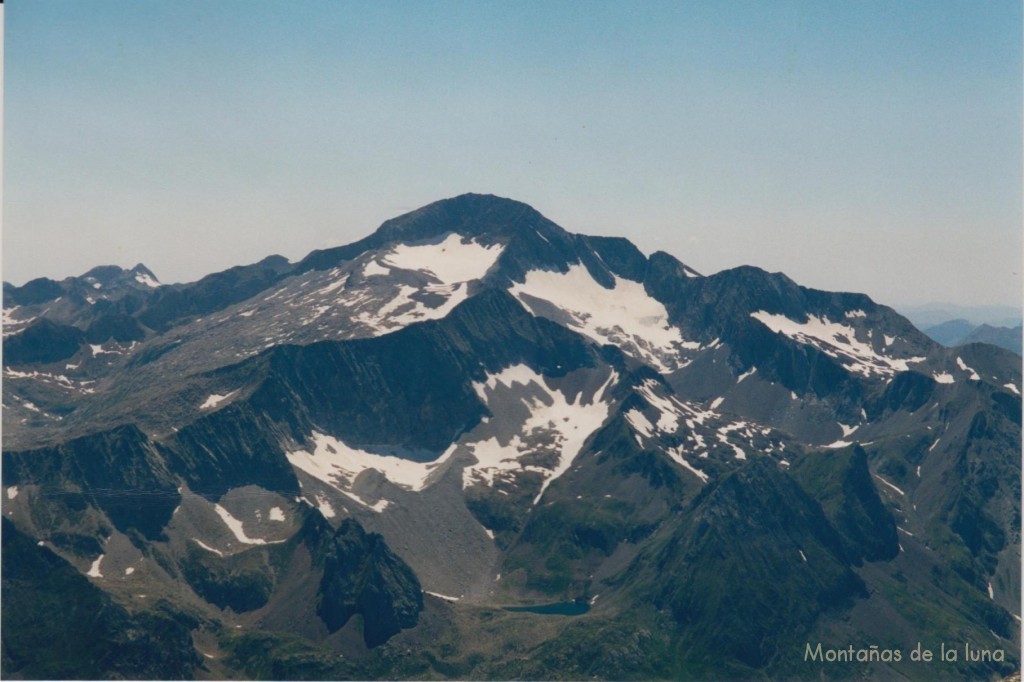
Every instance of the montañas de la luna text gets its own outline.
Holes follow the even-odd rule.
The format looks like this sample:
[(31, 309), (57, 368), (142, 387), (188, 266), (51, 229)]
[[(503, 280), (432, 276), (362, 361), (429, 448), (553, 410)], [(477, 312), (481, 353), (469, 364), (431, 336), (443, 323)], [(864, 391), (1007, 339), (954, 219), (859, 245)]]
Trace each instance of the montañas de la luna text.
[(1003, 649), (985, 649), (972, 646), (965, 642), (960, 648), (942, 643), (937, 650), (922, 647), (920, 643), (906, 655), (903, 650), (896, 648), (882, 648), (876, 645), (858, 648), (852, 645), (845, 648), (824, 648), (820, 642), (813, 646), (806, 642), (803, 661), (814, 662), (843, 663), (900, 662), (905, 659), (916, 662), (942, 662), (953, 663), (962, 661), (967, 662), (1005, 662), (1005, 653)]

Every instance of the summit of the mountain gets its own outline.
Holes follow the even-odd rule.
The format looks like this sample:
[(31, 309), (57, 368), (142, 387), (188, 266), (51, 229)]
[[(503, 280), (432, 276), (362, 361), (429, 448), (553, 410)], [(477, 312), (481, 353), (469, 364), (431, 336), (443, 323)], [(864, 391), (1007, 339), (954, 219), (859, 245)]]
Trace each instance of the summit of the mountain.
[(504, 241), (513, 235), (530, 230), (537, 231), (546, 238), (564, 234), (563, 230), (526, 204), (513, 200), (485, 194), (465, 194), (438, 201), (384, 222), (370, 235), (349, 245), (314, 251), (297, 264), (297, 273), (312, 269), (325, 269), (349, 260), (368, 250), (398, 243), (411, 243), (428, 241), (452, 233), (484, 240), (487, 244), (499, 240)]
[(510, 199), (488, 194), (469, 193), (435, 202), (393, 219), (384, 222), (374, 234), (387, 241), (411, 241), (427, 239), (451, 232), (469, 236), (493, 238), (512, 235), (527, 230), (537, 230), (547, 237), (564, 231), (527, 204)]

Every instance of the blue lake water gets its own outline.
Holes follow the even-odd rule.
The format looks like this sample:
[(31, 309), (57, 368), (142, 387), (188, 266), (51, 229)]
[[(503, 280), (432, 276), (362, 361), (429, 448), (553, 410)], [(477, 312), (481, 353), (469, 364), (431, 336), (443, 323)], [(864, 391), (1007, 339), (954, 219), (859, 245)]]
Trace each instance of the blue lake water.
[(585, 602), (557, 602), (547, 604), (531, 606), (503, 607), (505, 611), (535, 613), (543, 615), (556, 615), (575, 616), (582, 615), (588, 612), (590, 608), (589, 604)]

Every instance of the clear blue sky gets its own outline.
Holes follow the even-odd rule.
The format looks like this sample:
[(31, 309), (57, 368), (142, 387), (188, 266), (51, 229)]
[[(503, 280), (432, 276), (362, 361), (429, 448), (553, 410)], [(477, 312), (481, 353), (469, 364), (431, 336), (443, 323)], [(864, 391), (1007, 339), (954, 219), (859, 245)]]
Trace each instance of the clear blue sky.
[(65, 277), (102, 263), (147, 264), (163, 282), (184, 281), (277, 252), (295, 259), (316, 248), (353, 242), (390, 217), (438, 199), (469, 191), (499, 194), (527, 202), (570, 231), (628, 236), (645, 252), (664, 249), (705, 274), (745, 263), (785, 272), (800, 283), (825, 289), (862, 291), (885, 303), (1019, 304), (1021, 295), (1021, 3), (993, 1), (806, 2), (721, 0), (654, 2), (449, 2), (8, 0), (5, 17), (4, 279), (19, 284), (35, 276)]

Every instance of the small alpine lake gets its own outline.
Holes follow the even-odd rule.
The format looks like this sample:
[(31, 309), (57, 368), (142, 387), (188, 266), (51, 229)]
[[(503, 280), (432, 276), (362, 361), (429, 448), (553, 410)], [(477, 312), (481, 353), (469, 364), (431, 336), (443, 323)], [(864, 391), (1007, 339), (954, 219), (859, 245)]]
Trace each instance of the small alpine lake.
[(534, 613), (542, 615), (553, 615), (576, 616), (585, 614), (590, 610), (590, 606), (587, 602), (573, 601), (571, 602), (558, 602), (546, 604), (529, 606), (512, 606), (502, 607), (504, 610), (512, 612), (525, 612)]

